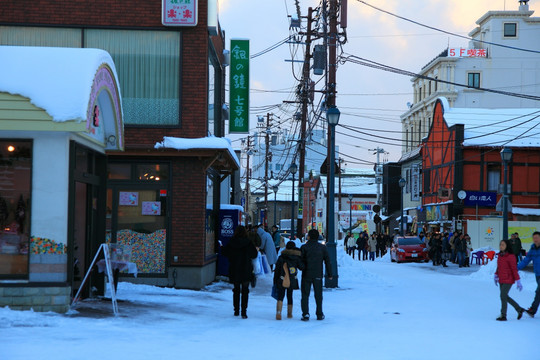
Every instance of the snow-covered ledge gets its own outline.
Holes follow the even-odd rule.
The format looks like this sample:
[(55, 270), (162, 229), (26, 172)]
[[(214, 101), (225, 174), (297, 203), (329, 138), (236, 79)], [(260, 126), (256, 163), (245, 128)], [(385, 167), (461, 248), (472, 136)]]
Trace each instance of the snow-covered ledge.
[(240, 166), (240, 162), (232, 147), (230, 139), (221, 137), (209, 136), (211, 137), (197, 138), (186, 138), (168, 137), (164, 137), (162, 142), (156, 143), (154, 147), (156, 149), (166, 148), (180, 150), (198, 150), (207, 149), (226, 150), (239, 168)]

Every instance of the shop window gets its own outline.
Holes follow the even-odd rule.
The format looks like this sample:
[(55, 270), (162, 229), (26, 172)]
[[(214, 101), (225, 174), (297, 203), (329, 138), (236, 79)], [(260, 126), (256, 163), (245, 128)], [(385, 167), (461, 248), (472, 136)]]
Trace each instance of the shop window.
[(0, 140), (0, 270), (0, 278), (28, 278), (28, 255), (30, 251), (30, 202), (32, 178), (32, 142), (20, 140), (16, 141), (6, 140)]
[(509, 38), (517, 37), (517, 23), (504, 23), (503, 27), (504, 31), (504, 37), (511, 37)]
[(85, 29), (84, 34), (85, 43), (83, 47), (104, 49), (110, 53), (115, 63), (121, 90), (125, 124), (140, 125), (179, 125), (180, 81), (180, 32), (174, 31), (154, 31)]
[(165, 273), (166, 242), (167, 234), (166, 198), (161, 190), (145, 190), (124, 188), (114, 192), (109, 190), (109, 196), (117, 196), (118, 205), (116, 215), (117, 224), (116, 237), (116, 244), (131, 246), (131, 261), (137, 264), (138, 272), (148, 274)]
[(131, 179), (131, 168), (132, 168), (131, 164), (127, 164), (109, 163), (108, 168), (108, 179), (113, 180), (126, 180)]
[(169, 177), (169, 166), (166, 164), (136, 164), (136, 180), (145, 181), (155, 182), (159, 182), (168, 181)]

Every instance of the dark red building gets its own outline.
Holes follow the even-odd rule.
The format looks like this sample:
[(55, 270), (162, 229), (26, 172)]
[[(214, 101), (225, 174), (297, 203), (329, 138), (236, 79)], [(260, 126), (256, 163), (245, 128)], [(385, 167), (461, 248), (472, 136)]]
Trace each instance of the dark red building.
[[(507, 109), (451, 108), (445, 98), (439, 98), (434, 108), (433, 121), (430, 131), (422, 144), (423, 207), (426, 212), (427, 223), (436, 226), (450, 227), (455, 220), (472, 219), (487, 215), (503, 215), (497, 203), (501, 200), (501, 186), (504, 182), (504, 168), (500, 152), (503, 147), (511, 148), (513, 155), (508, 167), (509, 200), (515, 208), (532, 209), (538, 211), (540, 202), (540, 138), (534, 129), (539, 121), (540, 109)], [(509, 220), (539, 220), (534, 217), (525, 218), (509, 211)]]

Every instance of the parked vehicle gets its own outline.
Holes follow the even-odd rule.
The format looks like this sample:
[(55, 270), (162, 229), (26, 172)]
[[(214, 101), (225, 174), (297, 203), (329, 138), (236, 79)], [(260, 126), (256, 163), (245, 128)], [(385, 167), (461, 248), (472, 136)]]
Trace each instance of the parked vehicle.
[(429, 255), (425, 245), (423, 241), (419, 238), (415, 236), (399, 236), (394, 239), (392, 247), (390, 251), (391, 257), (391, 261), (399, 263), (407, 261), (415, 261), (419, 262), (422, 261), (429, 262)]

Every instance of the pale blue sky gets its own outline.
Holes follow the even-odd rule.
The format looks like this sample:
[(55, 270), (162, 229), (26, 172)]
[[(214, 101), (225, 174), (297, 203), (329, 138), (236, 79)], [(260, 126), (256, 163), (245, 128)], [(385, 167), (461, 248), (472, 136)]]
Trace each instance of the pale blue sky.
[[(414, 25), (374, 10), (354, 0), (349, 0), (347, 37), (348, 41), (343, 47), (344, 52), (410, 71), (417, 72), (450, 44), (451, 47), (467, 47), (467, 41)], [(398, 75), (347, 63), (338, 67), (336, 104), (342, 113), (340, 124), (383, 130), (387, 132), (365, 131), (375, 135), (401, 139), (401, 127), (399, 116), (407, 109), (406, 102), (412, 102), (412, 84), (409, 77)], [(220, 0), (220, 23), (226, 33), (227, 43), (232, 38), (249, 38), (251, 42), (251, 54), (258, 52), (289, 36), (289, 21), (287, 15), (296, 13), (295, 0)], [(373, 5), (411, 19), (465, 36), (476, 27), (475, 21), (490, 10), (518, 10), (518, 0), (428, 0), (387, 0), (381, 1), (365, 0)], [(305, 48), (285, 45), (251, 61), (251, 108), (260, 110), (253, 114), (250, 121), (250, 128), (255, 129), (257, 115), (265, 115), (267, 111), (262, 107), (293, 99), (287, 91), (297, 84), (294, 78), (291, 63), (284, 60), (291, 59), (291, 49), (298, 51), (296, 59), (301, 59)], [(337, 142), (348, 167), (370, 167), (350, 158), (352, 156), (372, 163), (376, 158), (368, 149), (380, 146), (389, 152), (388, 159), (396, 162), (402, 153), (397, 141), (379, 140), (397, 145), (379, 144), (376, 139), (338, 127)], [(306, 15), (309, 6), (316, 7), (320, 1), (308, 0), (298, 0), (302, 15)], [(284, 112), (277, 109), (271, 111), (280, 116), (282, 121), (287, 120), (294, 108), (290, 107)], [(540, 10), (540, 0), (529, 1), (530, 10)], [(290, 129), (293, 122), (289, 120), (280, 126), (285, 129)], [(294, 64), (295, 74), (300, 77), (300, 64)], [(259, 90), (281, 90), (284, 92), (263, 92)], [(230, 135), (234, 140), (240, 136)], [(320, 77), (312, 76), (316, 82)], [(352, 137), (339, 133), (349, 133)], [(320, 89), (321, 82), (315, 89)]]

